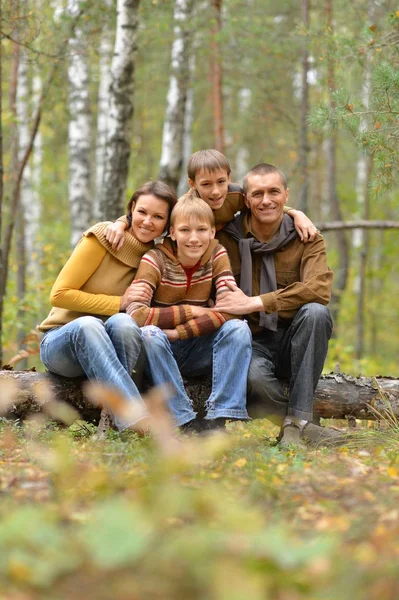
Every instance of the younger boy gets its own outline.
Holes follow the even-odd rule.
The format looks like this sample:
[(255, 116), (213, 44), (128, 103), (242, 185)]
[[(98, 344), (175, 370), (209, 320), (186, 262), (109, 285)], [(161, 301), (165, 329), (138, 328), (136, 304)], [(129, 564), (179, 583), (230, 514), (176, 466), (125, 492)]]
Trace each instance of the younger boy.
[[(208, 300), (217, 298), (219, 294), (229, 289), (226, 282), (235, 283), (226, 251), (215, 239), (214, 215), (209, 206), (199, 198), (188, 195), (178, 202), (171, 214), (170, 237), (143, 256), (136, 275), (136, 280), (147, 283), (152, 291), (152, 300), (146, 303), (132, 302), (126, 310), (142, 328), (145, 349), (152, 380), (155, 385), (171, 381), (176, 392), (169, 404), (177, 426), (196, 431), (206, 428), (224, 426), (226, 419), (247, 419), (246, 400), (247, 374), (251, 357), (251, 334), (246, 323), (230, 315), (207, 308)], [(181, 374), (188, 377), (207, 375), (212, 373), (212, 392), (206, 404), (207, 411), (204, 422), (198, 420), (183, 385)]]

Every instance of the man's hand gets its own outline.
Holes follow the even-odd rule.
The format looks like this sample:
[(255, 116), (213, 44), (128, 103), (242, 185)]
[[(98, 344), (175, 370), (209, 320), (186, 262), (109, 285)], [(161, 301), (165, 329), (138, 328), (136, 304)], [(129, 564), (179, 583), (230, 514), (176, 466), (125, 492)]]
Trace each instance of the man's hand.
[(125, 230), (127, 226), (124, 222), (120, 221), (115, 221), (115, 222), (107, 226), (104, 232), (105, 237), (108, 242), (111, 243), (113, 250), (119, 250), (123, 246), (125, 237)]
[(177, 330), (175, 329), (164, 329), (163, 331), (166, 335), (169, 341), (172, 342), (176, 341), (179, 339), (179, 335)]
[(191, 307), (192, 315), (193, 318), (197, 318), (207, 314), (213, 310), (211, 308), (196, 306), (192, 305)]
[(121, 298), (120, 309), (124, 311), (131, 302), (149, 303), (152, 299), (153, 293), (151, 286), (147, 283), (143, 281), (138, 280), (132, 282), (125, 292)]
[(225, 281), (225, 285), (230, 288), (231, 291), (221, 293), (217, 298), (215, 310), (235, 315), (243, 315), (264, 310), (263, 304), (259, 296), (251, 297), (248, 296), (232, 282), (228, 281)]
[(314, 240), (318, 232), (317, 229), (313, 223), (303, 212), (298, 210), (292, 209), (288, 213), (294, 220), (295, 228), (302, 242), (306, 243), (306, 242)]

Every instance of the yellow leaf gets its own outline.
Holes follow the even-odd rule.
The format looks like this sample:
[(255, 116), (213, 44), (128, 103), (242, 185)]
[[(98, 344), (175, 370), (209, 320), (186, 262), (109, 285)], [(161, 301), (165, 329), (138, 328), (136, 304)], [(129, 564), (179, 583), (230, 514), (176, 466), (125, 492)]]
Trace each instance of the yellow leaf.
[(234, 462), (234, 466), (240, 468), (244, 467), (247, 463), (247, 459), (245, 458), (240, 458)]
[(375, 124), (375, 129), (380, 129), (381, 127), (381, 123), (377, 121)]
[(399, 19), (399, 10), (397, 12), (396, 10), (396, 15)]
[(387, 468), (387, 475), (388, 473), (389, 477), (394, 478), (398, 477), (399, 473), (398, 469), (395, 467), (392, 466)]

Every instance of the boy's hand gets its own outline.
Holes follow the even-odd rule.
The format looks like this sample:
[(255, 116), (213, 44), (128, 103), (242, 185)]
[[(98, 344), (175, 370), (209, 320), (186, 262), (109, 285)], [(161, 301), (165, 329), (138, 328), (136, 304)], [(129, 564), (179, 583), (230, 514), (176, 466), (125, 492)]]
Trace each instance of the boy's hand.
[(179, 335), (177, 330), (175, 329), (165, 329), (163, 330), (167, 337), (170, 342), (173, 342), (178, 340), (179, 339)]
[(223, 312), (235, 315), (243, 315), (264, 310), (263, 304), (259, 296), (251, 297), (248, 296), (232, 282), (228, 281), (225, 281), (225, 285), (230, 288), (230, 291), (220, 293), (217, 298), (215, 309), (220, 312)]
[(124, 245), (125, 230), (127, 226), (124, 222), (120, 221), (115, 221), (115, 222), (107, 226), (104, 232), (106, 239), (112, 246), (113, 250), (118, 250)]
[(314, 240), (318, 232), (318, 230), (310, 219), (303, 212), (298, 210), (292, 209), (288, 213), (294, 220), (295, 228), (302, 242), (306, 243), (306, 242)]
[(121, 298), (120, 307), (121, 310), (125, 310), (130, 303), (133, 302), (149, 303), (152, 299), (153, 293), (151, 286), (147, 283), (139, 280), (132, 282), (125, 292)]

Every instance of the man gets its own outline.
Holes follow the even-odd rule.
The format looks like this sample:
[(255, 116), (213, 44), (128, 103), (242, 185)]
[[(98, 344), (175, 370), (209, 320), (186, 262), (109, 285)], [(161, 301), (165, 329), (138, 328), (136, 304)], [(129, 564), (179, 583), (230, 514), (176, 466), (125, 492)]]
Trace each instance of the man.
[[(251, 169), (244, 179), (243, 186), (247, 211), (238, 216), (225, 230), (236, 241), (235, 256), (231, 256), (231, 261), (241, 260), (240, 289), (228, 284), (230, 290), (218, 298), (215, 309), (237, 315), (247, 315), (253, 335), (253, 355), (248, 376), (249, 390), (249, 404), (260, 401), (266, 410), (268, 418), (282, 426), (280, 441), (283, 446), (291, 444), (305, 448), (305, 441), (317, 442), (339, 436), (339, 432), (312, 424), (313, 394), (322, 371), (332, 330), (332, 320), (327, 305), (330, 299), (333, 274), (327, 265), (325, 243), (320, 233), (311, 242), (303, 243), (296, 232), (292, 220), (283, 210), (289, 196), (285, 175), (272, 165), (262, 163)], [(290, 379), (288, 403), (278, 377)]]

